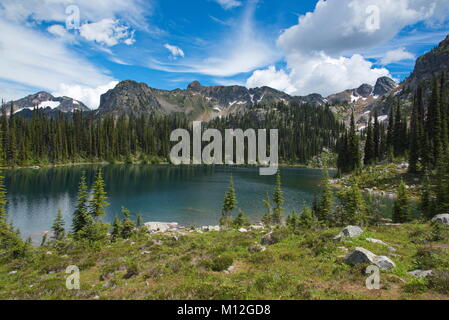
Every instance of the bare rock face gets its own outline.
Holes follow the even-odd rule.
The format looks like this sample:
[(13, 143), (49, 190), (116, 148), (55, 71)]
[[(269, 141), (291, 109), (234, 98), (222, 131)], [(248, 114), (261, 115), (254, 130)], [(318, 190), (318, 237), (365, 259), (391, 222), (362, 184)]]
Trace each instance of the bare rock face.
[(377, 96), (381, 96), (385, 95), (391, 91), (393, 89), (397, 87), (397, 85), (395, 81), (388, 77), (382, 77), (378, 79), (374, 88), (373, 95)]

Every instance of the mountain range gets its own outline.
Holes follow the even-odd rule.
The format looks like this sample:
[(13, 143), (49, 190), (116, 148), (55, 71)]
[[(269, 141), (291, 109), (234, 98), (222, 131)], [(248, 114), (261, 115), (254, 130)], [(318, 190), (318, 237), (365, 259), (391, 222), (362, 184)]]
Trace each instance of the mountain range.
[[(356, 111), (360, 125), (367, 121), (365, 116), (375, 109), (379, 110), (380, 116), (388, 113), (390, 97), (396, 96), (405, 101), (405, 104), (409, 103), (418, 84), (428, 81), (434, 76), (449, 71), (449, 36), (436, 48), (417, 59), (416, 65), (411, 75), (400, 84), (387, 77), (379, 78), (374, 86), (367, 84), (325, 97), (318, 94), (311, 94), (307, 96), (292, 96), (278, 90), (269, 87), (253, 88), (249, 89), (242, 86), (204, 86), (197, 81), (190, 83), (186, 89), (164, 90), (152, 88), (146, 84), (128, 80), (120, 82), (117, 86), (101, 96), (99, 109), (92, 111), (98, 118), (107, 115), (121, 116), (119, 115), (136, 116), (153, 112), (162, 114), (183, 113), (193, 120), (208, 121), (217, 117), (223, 117), (259, 105), (272, 105), (279, 102), (289, 103), (294, 102), (300, 105), (307, 103), (323, 106), (328, 105), (338, 112), (344, 107), (352, 106)], [(89, 108), (80, 101), (67, 97), (55, 97), (45, 91), (37, 93), (4, 105), (1, 110), (9, 115), (12, 106), (13, 114), (29, 115), (34, 108), (41, 108), (46, 113), (51, 114), (59, 112), (69, 113), (79, 110), (86, 112), (91, 112)]]

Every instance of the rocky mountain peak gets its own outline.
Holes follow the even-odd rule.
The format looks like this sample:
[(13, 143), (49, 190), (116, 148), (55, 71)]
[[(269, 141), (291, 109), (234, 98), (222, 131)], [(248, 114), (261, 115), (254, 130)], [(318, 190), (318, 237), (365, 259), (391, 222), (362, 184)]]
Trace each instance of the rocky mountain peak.
[(397, 87), (397, 83), (395, 81), (388, 77), (382, 77), (378, 79), (374, 88), (373, 95), (378, 96), (382, 96), (386, 94), (396, 87)]
[(187, 89), (190, 90), (196, 90), (202, 87), (201, 83), (198, 81), (194, 81), (188, 85)]
[(365, 98), (369, 96), (370, 96), (373, 91), (373, 86), (372, 86), (368, 84), (362, 84), (356, 91), (358, 95), (359, 95)]

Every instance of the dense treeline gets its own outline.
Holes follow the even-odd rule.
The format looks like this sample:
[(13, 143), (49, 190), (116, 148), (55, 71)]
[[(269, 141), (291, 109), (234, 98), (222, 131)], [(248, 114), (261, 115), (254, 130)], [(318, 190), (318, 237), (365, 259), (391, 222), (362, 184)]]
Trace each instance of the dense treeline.
[[(170, 135), (173, 130), (180, 128), (191, 130), (191, 123), (184, 114), (162, 115), (152, 114), (136, 118), (121, 116), (117, 118), (110, 116), (98, 118), (93, 113), (85, 114), (79, 112), (69, 115), (61, 113), (55, 117), (46, 116), (42, 110), (34, 110), (31, 118), (26, 118), (16, 115), (8, 116), (4, 113), (0, 118), (0, 165), (5, 166), (52, 164), (74, 162), (89, 162), (108, 161), (139, 162), (146, 163), (168, 159), (171, 148), (174, 144), (170, 140)], [(228, 128), (255, 128), (280, 129), (279, 138), (281, 159), (296, 163), (305, 163), (314, 156), (322, 152), (323, 148), (328, 148), (333, 151), (342, 126), (329, 109), (306, 105), (305, 106), (278, 104), (277, 109), (267, 108), (262, 121), (253, 118), (253, 110), (211, 122), (208, 126), (224, 130)]]
[(245, 130), (250, 128), (257, 129), (279, 129), (279, 157), (282, 162), (306, 164), (310, 159), (319, 154), (325, 149), (332, 151), (336, 151), (336, 145), (339, 135), (344, 129), (344, 124), (336, 119), (335, 114), (327, 107), (319, 107), (312, 105), (285, 104), (281, 102), (274, 107), (253, 108), (243, 113), (235, 114), (223, 119), (217, 119), (211, 122), (210, 126), (221, 130), (235, 128), (239, 128)]

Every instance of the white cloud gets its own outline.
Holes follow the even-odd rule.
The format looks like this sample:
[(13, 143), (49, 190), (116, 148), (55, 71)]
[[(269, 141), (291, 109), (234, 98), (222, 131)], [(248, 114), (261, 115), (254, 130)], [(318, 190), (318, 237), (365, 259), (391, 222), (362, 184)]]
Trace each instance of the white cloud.
[(132, 45), (134, 42), (134, 33), (130, 30), (128, 26), (121, 25), (118, 20), (108, 19), (101, 19), (103, 20), (93, 23), (89, 23), (83, 24), (80, 28), (80, 35), (89, 41), (94, 41), (101, 44), (108, 46), (114, 46), (122, 42), (128, 45)]
[(21, 88), (26, 88), (53, 91), (59, 88), (61, 83), (66, 83), (94, 88), (114, 80), (105, 71), (98, 68), (66, 47), (62, 41), (46, 36), (41, 33), (19, 25), (6, 22), (0, 19), (0, 41), (1, 47), (0, 72), (0, 79), (5, 83), (20, 85)]
[[(358, 53), (386, 44), (396, 36), (404, 27), (422, 21), (429, 23), (433, 21), (442, 19), (441, 12), (449, 10), (449, 1), (443, 0), (319, 0), (314, 11), (299, 17), (297, 24), (283, 31), (277, 42), (283, 53), (287, 64), (286, 70), (277, 71), (272, 68), (256, 71), (248, 80), (248, 84), (267, 85), (272, 84), (288, 88), (289, 92), (299, 95), (304, 95), (316, 92), (325, 95), (356, 87), (364, 83), (374, 84), (377, 78), (383, 76), (391, 76), (386, 68), (373, 68), (373, 64)], [(395, 57), (390, 54), (390, 58), (398, 58), (399, 55), (397, 51)], [(400, 53), (404, 57), (406, 51)]]
[(64, 26), (57, 24), (56, 24), (47, 28), (47, 31), (52, 34), (56, 36), (62, 37), (66, 36), (67, 32), (66, 28)]
[(123, 20), (128, 24), (138, 29), (149, 30), (145, 17), (152, 13), (153, 9), (152, 1), (132, 0), (125, 1), (121, 0), (75, 0), (46, 0), (44, 4), (42, 0), (29, 0), (25, 1), (9, 0), (2, 0), (0, 11), (1, 15), (6, 19), (16, 22), (23, 22), (30, 19), (38, 21), (57, 22), (65, 23), (68, 16), (66, 13), (66, 8), (71, 5), (76, 5), (80, 11), (80, 16), (82, 21), (99, 21), (106, 18)]
[(238, 7), (242, 5), (242, 3), (241, 1), (233, 0), (215, 0), (223, 9), (227, 10), (232, 9)]
[(415, 55), (405, 50), (405, 48), (402, 48), (390, 51), (387, 52), (380, 62), (383, 65), (387, 65), (405, 60), (413, 60), (415, 59)]
[(197, 58), (183, 59), (182, 62), (163, 62), (153, 59), (148, 62), (149, 68), (170, 72), (197, 73), (219, 77), (228, 77), (243, 73), (250, 72), (258, 68), (264, 67), (274, 62), (280, 58), (279, 53), (274, 47), (274, 43), (270, 43), (267, 33), (260, 30), (255, 26), (254, 17), (254, 13), (256, 2), (251, 0), (241, 19), (234, 21), (229, 32), (220, 40), (208, 47), (205, 45), (202, 51), (207, 53), (205, 58)]
[(184, 51), (180, 48), (179, 47), (168, 44), (165, 44), (164, 46), (171, 54), (173, 58), (181, 57), (185, 57)]
[(277, 71), (275, 66), (271, 66), (266, 69), (260, 70), (256, 70), (251, 77), (247, 80), (246, 85), (248, 88), (252, 88), (266, 86), (285, 92), (290, 94), (295, 92), (296, 88), (291, 84), (289, 75), (283, 70)]
[(69, 85), (62, 83), (59, 87), (53, 94), (55, 96), (67, 96), (73, 98), (82, 102), (92, 109), (96, 109), (99, 107), (101, 95), (105, 93), (109, 90), (114, 88), (118, 83), (118, 81), (112, 81), (104, 85), (101, 85), (95, 88), (88, 87), (80, 85)]

